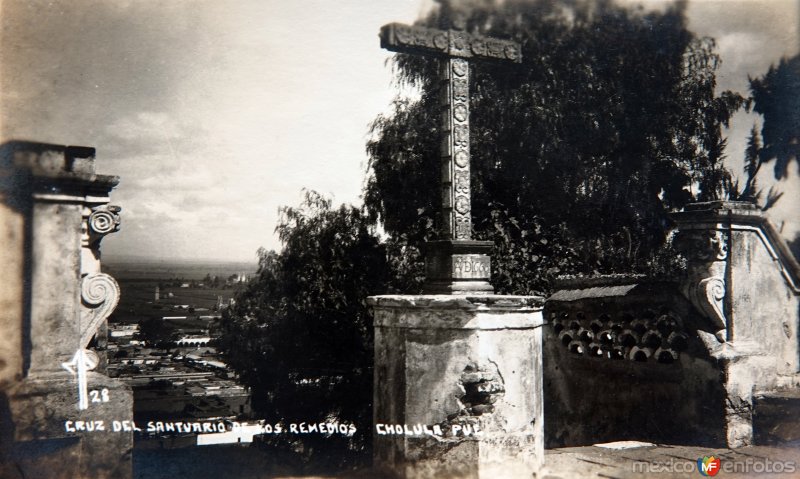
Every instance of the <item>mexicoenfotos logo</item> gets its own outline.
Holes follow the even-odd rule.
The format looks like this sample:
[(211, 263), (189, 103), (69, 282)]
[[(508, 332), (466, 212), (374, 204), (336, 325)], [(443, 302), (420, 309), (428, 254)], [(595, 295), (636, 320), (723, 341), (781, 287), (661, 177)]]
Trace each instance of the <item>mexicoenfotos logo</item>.
[(713, 456), (706, 456), (697, 459), (697, 469), (700, 474), (704, 476), (715, 476), (720, 470), (721, 459), (717, 458)]
[(726, 474), (730, 473), (749, 474), (795, 474), (800, 468), (795, 461), (780, 461), (764, 457), (751, 457), (735, 459), (726, 458), (724, 463), (717, 457), (712, 455), (699, 458), (695, 461), (671, 458), (666, 461), (637, 461), (632, 464), (632, 472), (645, 474), (649, 477), (659, 473), (663, 473), (691, 475), (696, 471), (706, 477), (715, 476), (722, 471)]

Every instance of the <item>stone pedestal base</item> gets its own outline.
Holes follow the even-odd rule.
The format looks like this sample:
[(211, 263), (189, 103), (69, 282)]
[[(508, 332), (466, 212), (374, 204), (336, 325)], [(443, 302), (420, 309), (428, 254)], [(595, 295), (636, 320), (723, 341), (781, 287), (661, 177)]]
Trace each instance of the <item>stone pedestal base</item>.
[(78, 408), (78, 391), (76, 381), (66, 373), (27, 378), (0, 396), (0, 459), (0, 477), (9, 478), (45, 477), (50, 478), (127, 478), (132, 477), (133, 419), (133, 396), (129, 387), (121, 382), (96, 373), (88, 373), (89, 407), (81, 412)]
[(541, 335), (543, 299), (538, 297), (443, 295), (420, 296), (380, 296), (368, 298), (375, 316), (374, 468), (407, 478), (424, 477), (531, 477), (543, 464), (542, 374)]
[(433, 295), (440, 294), (491, 294), (495, 291), (489, 282), (491, 269), (490, 258), (489, 254), (493, 246), (493, 242), (489, 241), (465, 240), (441, 240), (426, 242), (425, 247), (426, 273), (426, 281), (423, 287), (425, 294)]

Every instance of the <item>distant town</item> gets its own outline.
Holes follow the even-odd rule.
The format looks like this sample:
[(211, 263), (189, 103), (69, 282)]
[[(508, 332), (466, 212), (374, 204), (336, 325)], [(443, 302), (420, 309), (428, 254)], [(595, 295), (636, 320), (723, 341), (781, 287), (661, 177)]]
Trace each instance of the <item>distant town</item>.
[(191, 445), (251, 441), (246, 428), (237, 427), (241, 434), (232, 433), (230, 424), (247, 424), (251, 411), (250, 391), (238, 382), (236, 375), (219, 356), (215, 344), (219, 320), (224, 310), (235, 303), (235, 295), (255, 276), (255, 265), (228, 265), (112, 263), (106, 269), (114, 271), (122, 291), (120, 303), (108, 322), (107, 369), (109, 376), (119, 378), (130, 385), (134, 393), (134, 421), (137, 425), (185, 423), (227, 424), (226, 432), (222, 433), (186, 428), (142, 428), (136, 435), (137, 447), (179, 447)]

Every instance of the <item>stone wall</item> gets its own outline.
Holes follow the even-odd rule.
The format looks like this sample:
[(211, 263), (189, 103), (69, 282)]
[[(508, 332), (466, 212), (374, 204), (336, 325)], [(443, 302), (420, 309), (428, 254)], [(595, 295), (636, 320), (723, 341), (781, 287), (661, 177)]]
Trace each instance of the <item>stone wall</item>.
[(13, 141), (0, 147), (0, 235), (8, 244), (1, 256), (4, 284), (0, 298), (2, 334), (0, 344), (0, 477), (95, 478), (123, 478), (131, 476), (132, 431), (122, 426), (132, 419), (132, 396), (129, 387), (104, 375), (105, 323), (119, 300), (119, 289), (114, 279), (100, 271), (99, 243), (103, 236), (116, 230), (119, 223), (118, 208), (109, 205), (109, 193), (119, 178), (95, 174), (94, 149)]
[(545, 309), (544, 357), (545, 438), (547, 448), (585, 445), (622, 440), (637, 440), (671, 444), (724, 445), (725, 436), (723, 408), (724, 392), (720, 382), (721, 371), (696, 334), (697, 329), (711, 330), (690, 303), (681, 296), (677, 284), (665, 282), (646, 282), (639, 278), (600, 279), (592, 281), (575, 281), (565, 284), (548, 299)]
[[(795, 396), (800, 386), (799, 286), (800, 266), (765, 215), (749, 203), (715, 202), (694, 204), (673, 216), (677, 226), (672, 242), (688, 261), (685, 275), (670, 281), (635, 278), (600, 278), (567, 282), (549, 299), (545, 308), (545, 423), (547, 446), (569, 446), (628, 439), (694, 445), (739, 447), (754, 444), (754, 397), (771, 397), (761, 404), (772, 404)], [(762, 414), (775, 420), (773, 412)]]
[(698, 331), (710, 355), (715, 358), (723, 371), (723, 383), (726, 391), (725, 406), (727, 444), (732, 447), (751, 445), (754, 440), (753, 425), (754, 395), (794, 390), (799, 386), (800, 349), (799, 322), (800, 266), (765, 214), (751, 204), (735, 202), (713, 202), (690, 205), (682, 212), (672, 214), (677, 225), (674, 244), (688, 258), (688, 271), (681, 284), (683, 294), (718, 328), (714, 335)]
[(427, 295), (423, 296), (380, 296), (368, 298), (375, 315), (374, 464), (377, 471), (391, 473), (400, 477), (530, 477), (543, 463), (541, 375), (541, 297)]

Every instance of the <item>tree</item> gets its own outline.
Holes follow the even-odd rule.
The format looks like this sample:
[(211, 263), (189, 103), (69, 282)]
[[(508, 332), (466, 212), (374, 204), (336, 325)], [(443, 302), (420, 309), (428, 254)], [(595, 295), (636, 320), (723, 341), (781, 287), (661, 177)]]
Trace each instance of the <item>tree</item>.
[[(630, 11), (611, 2), (566, 2), (509, 0), (500, 4), (485, 1), (468, 12), (467, 29), (473, 32), (514, 39), (522, 44), (523, 63), (518, 66), (476, 66), (471, 75), (471, 130), (474, 237), (494, 240), (493, 282), (497, 292), (522, 293), (548, 290), (555, 275), (642, 272), (670, 266), (654, 264), (669, 229), (666, 213), (693, 200), (709, 200), (724, 197), (731, 176), (723, 166), (723, 127), (744, 101), (740, 95), (728, 92), (715, 96), (715, 71), (719, 62), (712, 39), (698, 38), (686, 28), (685, 3), (679, 2), (662, 12)], [(422, 267), (418, 250), (424, 240), (435, 238), (439, 199), (438, 98), (435, 59), (398, 54), (394, 63), (400, 82), (420, 87), (420, 100), (398, 99), (391, 114), (379, 116), (372, 125), (372, 138), (367, 146), (370, 173), (365, 192), (365, 205), (372, 220), (382, 223), (389, 236), (391, 263), (405, 266), (407, 274), (399, 280), (411, 292), (420, 285)], [(433, 26), (439, 22), (437, 11), (418, 23)]]
[(789, 59), (782, 59), (777, 67), (772, 66), (764, 76), (754, 79), (750, 77), (750, 89), (752, 94), (753, 110), (763, 116), (762, 136), (763, 146), (760, 151), (761, 161), (766, 162), (775, 160), (774, 173), (776, 180), (787, 176), (789, 162), (795, 161), (800, 169), (798, 157), (800, 150), (800, 55)]
[[(276, 230), (283, 245), (282, 252), (259, 250), (259, 275), (238, 294), (235, 305), (224, 312), (221, 320), (219, 346), (227, 361), (252, 389), (254, 408), (269, 421), (354, 423), (359, 431), (354, 437), (344, 439), (336, 446), (349, 450), (350, 454), (334, 454), (340, 460), (348, 460), (354, 450), (364, 450), (371, 436), (372, 357), (373, 331), (371, 319), (365, 301), (366, 296), (384, 292), (388, 273), (385, 250), (373, 232), (367, 217), (358, 208), (344, 205), (333, 209), (331, 201), (314, 192), (306, 192), (304, 203), (298, 208), (284, 207)], [(301, 438), (307, 451), (316, 449), (321, 437), (310, 435)], [(329, 453), (335, 449), (335, 440), (322, 438)], [(286, 441), (282, 436), (275, 436), (275, 442)]]
[(162, 347), (174, 341), (176, 333), (174, 326), (161, 319), (149, 318), (139, 322), (139, 336), (150, 346)]
[(765, 156), (758, 130), (754, 124), (751, 130), (748, 140), (748, 144), (745, 151), (744, 164), (745, 181), (744, 186), (740, 188), (738, 181), (732, 182), (728, 189), (730, 200), (747, 201), (760, 206), (763, 212), (769, 209), (783, 196), (783, 192), (778, 193), (773, 185), (771, 186), (764, 200), (763, 190), (758, 188), (757, 176), (761, 168), (765, 161)]

